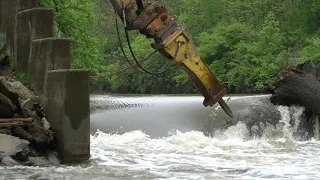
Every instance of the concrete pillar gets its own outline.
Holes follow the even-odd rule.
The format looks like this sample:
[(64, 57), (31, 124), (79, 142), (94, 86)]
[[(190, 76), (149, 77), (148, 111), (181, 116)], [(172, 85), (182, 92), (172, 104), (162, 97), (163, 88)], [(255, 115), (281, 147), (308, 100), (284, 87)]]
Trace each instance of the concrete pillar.
[(33, 8), (37, 7), (37, 0), (19, 0), (19, 11), (20, 11)]
[(57, 146), (58, 151), (61, 158), (64, 163), (69, 163), (86, 160), (90, 157), (90, 117), (89, 94), (89, 70), (78, 70), (70, 69), (68, 70), (56, 70), (48, 71), (47, 75), (45, 88), (46, 94), (45, 112), (47, 116), (47, 118), (56, 134)]
[(1, 47), (6, 44), (6, 19), (8, 18), (7, 15), (8, 6), (7, 3), (9, 1), (5, 0), (0, 0), (0, 47)]
[(45, 77), (48, 70), (65, 69), (71, 69), (72, 51), (71, 44), (71, 40), (67, 39), (51, 38), (45, 38), (43, 39), (33, 40), (32, 45), (31, 57), (30, 70), (28, 73), (31, 87), (35, 90), (40, 99), (40, 103), (44, 105), (44, 89)]
[(6, 31), (6, 43), (7, 51), (8, 55), (12, 57), (14, 60), (16, 57), (16, 50), (17, 46), (16, 41), (16, 33), (17, 19), (17, 15), (19, 8), (19, 0), (7, 0), (8, 10), (7, 8)]
[(7, 53), (12, 57), (15, 59), (17, 54), (16, 55), (17, 45), (17, 38), (16, 34), (17, 22), (18, 11), (33, 8), (37, 6), (37, 0), (1, 0), (0, 3), (0, 46), (6, 44), (7, 46)]
[(34, 9), (29, 9), (21, 11), (18, 14), (17, 38), (17, 73), (26, 73), (30, 72), (30, 68), (29, 64), (30, 64), (32, 44), (32, 40), (44, 38), (53, 36), (54, 13), (52, 9), (36, 8), (32, 8)]

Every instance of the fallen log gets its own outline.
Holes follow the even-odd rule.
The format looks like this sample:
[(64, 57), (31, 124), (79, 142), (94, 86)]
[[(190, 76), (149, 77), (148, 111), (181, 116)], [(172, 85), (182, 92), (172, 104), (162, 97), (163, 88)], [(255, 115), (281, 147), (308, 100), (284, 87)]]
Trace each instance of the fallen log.
[(33, 121), (33, 119), (31, 118), (0, 118), (0, 124), (3, 123), (19, 122), (26, 123), (32, 123)]
[(306, 61), (305, 63), (299, 64), (295, 67), (289, 67), (282, 71), (278, 75), (277, 80), (273, 86), (268, 89), (272, 95), (270, 98), (271, 102), (275, 105), (284, 105), (288, 106), (293, 105), (297, 105), (304, 106), (308, 110), (316, 114), (320, 114), (320, 83), (317, 78), (320, 68), (320, 66), (314, 64), (310, 61)]
[(13, 123), (0, 123), (0, 127), (1, 129), (4, 128), (11, 128), (26, 125), (24, 123), (20, 122), (15, 122)]

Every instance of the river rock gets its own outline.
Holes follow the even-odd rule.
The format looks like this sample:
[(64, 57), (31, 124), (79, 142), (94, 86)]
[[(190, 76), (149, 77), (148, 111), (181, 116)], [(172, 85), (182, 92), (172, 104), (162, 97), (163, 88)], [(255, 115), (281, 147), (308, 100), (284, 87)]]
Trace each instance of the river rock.
[(48, 151), (45, 156), (29, 156), (27, 160), (23, 162), (23, 165), (34, 166), (39, 166), (43, 167), (52, 166), (56, 166), (60, 165), (60, 159), (59, 161), (57, 152), (53, 151)]
[[(25, 123), (23, 126), (0, 129), (0, 133), (11, 134), (9, 135), (0, 134), (0, 156), (9, 157), (14, 159), (6, 159), (2, 164), (7, 165), (15, 164), (14, 161), (18, 161), (18, 164), (27, 165), (35, 165), (39, 166), (51, 164), (56, 164), (49, 161), (45, 162), (44, 159), (48, 151), (53, 150), (54, 134), (50, 127), (50, 125), (45, 118), (43, 107), (40, 105), (38, 97), (29, 89), (20, 82), (8, 77), (0, 76), (0, 118), (33, 118), (33, 123)], [(32, 158), (32, 156), (37, 156), (36, 158)]]
[(13, 136), (2, 134), (0, 134), (0, 165), (13, 166), (18, 165), (22, 165), (11, 157), (18, 157), (22, 159), (27, 159), (28, 148), (29, 142), (25, 140), (23, 140)]
[(46, 154), (48, 161), (53, 165), (57, 165), (55, 166), (60, 165), (60, 161), (58, 157), (58, 153), (55, 151), (51, 151), (47, 152), (47, 156)]
[(44, 129), (49, 130), (51, 127), (50, 123), (49, 123), (45, 117), (44, 117), (40, 120), (42, 120), (42, 122)]
[(12, 135), (17, 136), (15, 137), (19, 137), (26, 140), (31, 141), (33, 140), (33, 138), (31, 134), (22, 127), (14, 127), (16, 128), (12, 128), (11, 131)]
[(33, 166), (39, 166), (43, 167), (46, 166), (50, 166), (52, 165), (50, 161), (49, 161), (44, 157), (29, 157), (29, 161), (28, 163)]
[(0, 114), (0, 118), (10, 118), (14, 116), (14, 114), (17, 109), (17, 107), (13, 104), (11, 100), (1, 93), (0, 94), (0, 110), (1, 108)]
[(43, 126), (43, 125), (36, 122), (34, 122), (32, 123), (27, 125), (26, 130), (30, 133), (33, 138), (33, 142), (34, 146), (38, 151), (43, 152), (44, 152), (50, 147), (54, 137), (53, 132), (50, 130), (46, 130)]
[(4, 154), (0, 153), (0, 163), (4, 157), (6, 157)]
[(34, 106), (39, 104), (39, 100), (37, 96), (30, 90), (20, 82), (8, 77), (0, 76), (0, 93), (1, 93), (7, 97), (15, 104), (19, 106), (22, 112), (23, 113), (21, 113), (23, 117), (30, 117), (41, 120), (42, 117), (39, 119), (38, 115), (36, 111), (37, 108)]
[[(1, 76), (6, 74), (10, 74), (10, 70), (13, 70), (10, 67), (10, 59), (7, 53), (3, 53), (1, 54), (0, 52), (0, 74)], [(0, 51), (3, 50), (3, 48), (2, 50), (0, 46)]]
[(11, 130), (6, 128), (2, 129), (0, 129), (0, 134), (3, 134), (12, 135)]
[(36, 98), (32, 92), (20, 82), (8, 77), (2, 76), (0, 76), (0, 93), (1, 93), (8, 97), (12, 100), (16, 102), (19, 100), (22, 102), (30, 98), (34, 99), (35, 98)]
[(13, 136), (2, 134), (0, 134), (0, 154), (2, 154), (5, 156), (11, 156), (23, 151), (29, 144), (29, 142)]
[(21, 165), (21, 164), (13, 159), (14, 158), (9, 157), (5, 157), (1, 160), (0, 165), (9, 166), (16, 166)]

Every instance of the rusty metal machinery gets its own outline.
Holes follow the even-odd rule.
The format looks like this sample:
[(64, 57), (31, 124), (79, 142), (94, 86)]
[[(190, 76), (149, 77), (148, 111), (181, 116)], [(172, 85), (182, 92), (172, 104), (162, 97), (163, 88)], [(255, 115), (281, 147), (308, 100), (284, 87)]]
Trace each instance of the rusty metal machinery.
[(116, 12), (124, 23), (126, 31), (131, 30), (137, 30), (148, 38), (153, 38), (155, 42), (151, 44), (152, 47), (163, 54), (175, 64), (179, 65), (188, 72), (193, 79), (198, 89), (205, 98), (203, 104), (205, 106), (212, 106), (218, 102), (228, 116), (233, 116), (232, 112), (228, 106), (222, 98), (227, 93), (226, 89), (222, 87), (205, 63), (201, 59), (191, 38), (186, 29), (186, 25), (181, 25), (177, 23), (177, 17), (167, 12), (167, 10), (163, 4), (157, 1), (150, 3), (146, 0), (110, 0)]

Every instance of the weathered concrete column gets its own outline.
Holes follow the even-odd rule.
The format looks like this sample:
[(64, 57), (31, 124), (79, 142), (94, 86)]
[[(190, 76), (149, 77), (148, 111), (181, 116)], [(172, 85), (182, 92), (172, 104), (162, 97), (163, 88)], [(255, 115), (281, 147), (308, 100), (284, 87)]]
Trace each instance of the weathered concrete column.
[(48, 71), (46, 81), (46, 96), (45, 111), (47, 118), (56, 134), (58, 152), (61, 158), (64, 163), (70, 163), (89, 159), (90, 153), (90, 117), (89, 94), (89, 70), (70, 70), (56, 70)]
[(71, 40), (67, 39), (53, 38), (45, 38), (43, 39), (33, 40), (32, 45), (31, 57), (30, 70), (28, 73), (31, 87), (35, 90), (40, 99), (41, 104), (44, 105), (45, 102), (44, 97), (44, 91), (45, 77), (48, 70), (65, 69), (70, 69), (71, 67), (72, 55)]
[(37, 0), (19, 0), (19, 11), (20, 11), (33, 8), (37, 7)]
[(1, 39), (3, 39), (4, 40), (7, 47), (7, 52), (10, 56), (14, 56), (15, 48), (15, 43), (14, 41), (16, 33), (15, 34), (17, 19), (17, 13), (19, 9), (19, 0), (1, 0), (1, 4), (2, 18), (1, 29), (2, 29), (0, 33)]
[(7, 2), (9, 1), (5, 0), (1, 0), (0, 3), (0, 47), (1, 47), (6, 44), (6, 19), (8, 18), (7, 13), (8, 7)]
[(44, 38), (53, 36), (54, 13), (52, 9), (36, 8), (30, 9), (18, 12), (17, 40), (17, 73), (26, 73), (30, 72), (30, 68), (29, 64), (30, 64), (32, 44), (32, 40)]
[(0, 3), (0, 46), (4, 44), (8, 45), (7, 46), (7, 53), (15, 59), (16, 58), (17, 42), (17, 38), (16, 34), (17, 24), (18, 11), (33, 8), (37, 6), (37, 0), (1, 0)]

